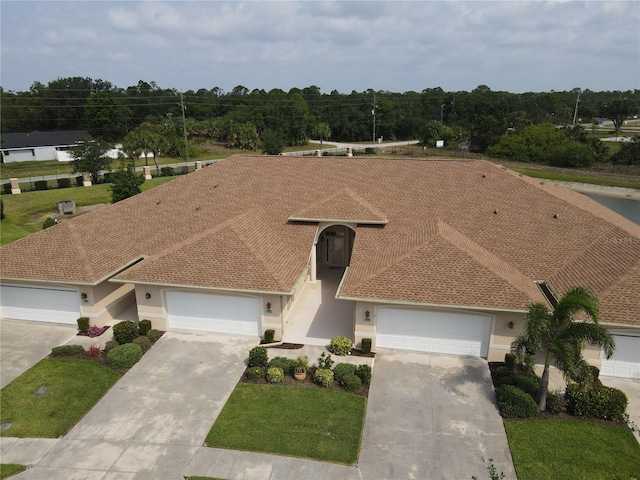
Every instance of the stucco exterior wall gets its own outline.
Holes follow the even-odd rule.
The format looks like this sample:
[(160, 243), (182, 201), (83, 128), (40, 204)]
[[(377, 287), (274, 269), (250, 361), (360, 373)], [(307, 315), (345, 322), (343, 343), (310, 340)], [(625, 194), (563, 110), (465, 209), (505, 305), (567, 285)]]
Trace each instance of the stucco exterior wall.
[(87, 298), (81, 300), (81, 308), (82, 316), (89, 317), (91, 325), (104, 326), (111, 321), (119, 314), (134, 303), (135, 299), (133, 285), (113, 283), (105, 281), (95, 286), (80, 287), (80, 294), (86, 294)]

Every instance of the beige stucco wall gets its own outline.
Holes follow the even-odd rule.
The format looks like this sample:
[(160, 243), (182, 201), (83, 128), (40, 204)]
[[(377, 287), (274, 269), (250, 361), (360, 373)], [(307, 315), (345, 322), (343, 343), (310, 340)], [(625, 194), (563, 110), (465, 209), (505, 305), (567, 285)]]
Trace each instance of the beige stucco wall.
[[(151, 321), (152, 328), (157, 329), (162, 331), (166, 331), (168, 327), (168, 320), (166, 311), (164, 307), (163, 298), (163, 292), (162, 287), (150, 285), (135, 285), (135, 296), (138, 313), (138, 318), (141, 320), (146, 319)], [(148, 293), (151, 298), (146, 298)]]
[(87, 298), (81, 300), (81, 308), (82, 316), (89, 317), (91, 325), (103, 326), (110, 322), (119, 314), (134, 303), (135, 299), (133, 286), (128, 284), (112, 283), (108, 281), (104, 281), (97, 285), (80, 287), (81, 295), (86, 292)]

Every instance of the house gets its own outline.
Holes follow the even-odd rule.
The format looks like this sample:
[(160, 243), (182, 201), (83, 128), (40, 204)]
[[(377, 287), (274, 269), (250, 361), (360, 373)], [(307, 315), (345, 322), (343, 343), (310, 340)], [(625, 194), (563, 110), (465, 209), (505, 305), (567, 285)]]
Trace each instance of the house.
[(4, 163), (31, 161), (44, 161), (49, 160), (68, 161), (72, 160), (66, 152), (80, 141), (93, 140), (93, 137), (85, 130), (70, 130), (68, 131), (41, 131), (6, 133), (0, 133), (0, 151), (3, 156)]
[(280, 339), (295, 301), (329, 268), (345, 271), (334, 297), (351, 305), (352, 316), (346, 319), (356, 345), (371, 337), (374, 349), (392, 348), (477, 356), (501, 361), (515, 336), (522, 332), (524, 315), (530, 302), (550, 302), (574, 286), (588, 286), (601, 301), (601, 320), (614, 335), (619, 348), (614, 358), (604, 361), (599, 350), (587, 348), (586, 357), (606, 374), (638, 378), (640, 374), (640, 227), (578, 193), (521, 175), (482, 160), (431, 160), (331, 157), (235, 156), (106, 208), (67, 221), (0, 248), (3, 317), (73, 323), (82, 315), (101, 326), (134, 302), (140, 318), (151, 319), (154, 328), (221, 332), (257, 336), (272, 328)]

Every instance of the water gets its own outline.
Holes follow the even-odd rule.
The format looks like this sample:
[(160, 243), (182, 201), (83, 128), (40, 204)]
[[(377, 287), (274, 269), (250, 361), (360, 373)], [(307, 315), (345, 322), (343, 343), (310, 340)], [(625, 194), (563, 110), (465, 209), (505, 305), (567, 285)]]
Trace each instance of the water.
[(604, 206), (637, 224), (640, 225), (640, 200), (608, 196), (597, 194), (587, 193), (586, 195)]

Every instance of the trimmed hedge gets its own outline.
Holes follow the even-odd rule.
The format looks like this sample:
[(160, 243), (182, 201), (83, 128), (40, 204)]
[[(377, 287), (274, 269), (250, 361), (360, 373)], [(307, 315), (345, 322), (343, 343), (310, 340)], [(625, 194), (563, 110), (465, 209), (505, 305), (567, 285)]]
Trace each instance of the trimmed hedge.
[(540, 377), (530, 374), (520, 373), (513, 375), (514, 385), (531, 396), (535, 400), (537, 397), (537, 393), (539, 389), (540, 381)]
[(159, 340), (162, 335), (162, 332), (156, 329), (152, 329), (147, 332), (146, 336), (153, 342), (155, 342)]
[(249, 359), (248, 366), (251, 367), (257, 366), (266, 367), (268, 363), (268, 354), (266, 348), (262, 346), (256, 346), (250, 350), (249, 355)]
[(73, 356), (84, 353), (84, 347), (80, 345), (61, 345), (63, 346), (54, 347), (51, 352), (51, 356), (56, 357), (62, 357)]
[(275, 357), (268, 362), (268, 368), (276, 367), (281, 369), (285, 373), (283, 374), (292, 375), (295, 365), (295, 360), (284, 357)]
[(35, 188), (35, 190), (39, 191), (43, 191), (48, 189), (48, 182), (45, 180), (38, 180), (34, 182)]
[(264, 333), (264, 339), (265, 343), (269, 344), (274, 342), (275, 332), (275, 330), (271, 329), (267, 329)]
[(142, 349), (144, 351), (148, 351), (151, 347), (151, 341), (148, 337), (144, 336), (140, 336), (136, 338), (135, 338), (132, 343), (139, 345)]
[(564, 394), (558, 390), (559, 391), (548, 392), (546, 400), (546, 411), (553, 414), (557, 414), (561, 413), (566, 412), (566, 400)]
[(314, 375), (314, 382), (327, 388), (333, 382), (334, 378), (334, 374), (332, 370), (328, 369), (321, 368), (317, 368)]
[(138, 328), (140, 335), (144, 336), (147, 335), (150, 330), (152, 325), (150, 320), (146, 319), (142, 319), (144, 320), (140, 320), (138, 324)]
[(251, 367), (247, 369), (246, 374), (246, 378), (250, 380), (255, 381), (262, 379), (265, 375), (265, 371), (264, 367)]
[(346, 375), (354, 375), (356, 370), (356, 365), (352, 364), (343, 363), (339, 363), (333, 368), (334, 376), (335, 380), (342, 382), (342, 381)]
[(278, 367), (270, 367), (267, 371), (267, 381), (270, 383), (280, 383), (284, 381), (284, 373), (282, 369)]
[(362, 383), (366, 385), (370, 383), (371, 382), (372, 374), (372, 370), (370, 366), (369, 365), (365, 365), (363, 364), (358, 366), (355, 371), (355, 374), (361, 379)]
[(58, 178), (57, 180), (57, 184), (59, 189), (68, 188), (72, 187), (71, 186), (71, 182), (70, 178)]
[(137, 324), (131, 321), (123, 321), (118, 323), (113, 326), (113, 337), (120, 345), (130, 343), (137, 337), (139, 336), (139, 333)]
[(105, 343), (105, 352), (107, 353), (111, 350), (119, 345), (115, 340), (110, 340)]
[(350, 373), (345, 375), (341, 382), (342, 387), (349, 392), (354, 393), (358, 392), (363, 388), (363, 384), (360, 378), (356, 374)]
[(505, 418), (526, 418), (538, 416), (538, 406), (531, 396), (515, 386), (508, 385), (504, 385), (496, 391), (496, 395), (501, 415)]
[(131, 368), (142, 356), (143, 352), (140, 345), (132, 343), (128, 343), (120, 345), (110, 350), (107, 355), (107, 362), (112, 368), (121, 369)]
[(517, 355), (513, 353), (506, 353), (505, 355), (504, 362), (504, 366), (511, 370), (515, 369), (517, 359)]
[(78, 317), (77, 322), (78, 328), (80, 332), (86, 332), (90, 325), (90, 319), (87, 317)]
[(567, 386), (565, 393), (565, 398), (567, 402), (567, 411), (571, 414), (577, 416), (610, 420), (622, 420), (626, 411), (628, 403), (628, 399), (625, 393), (615, 388), (609, 387), (602, 385), (596, 385), (586, 389), (582, 388), (577, 384), (572, 383)]
[(329, 351), (334, 354), (340, 356), (344, 356), (351, 351), (352, 347), (352, 340), (344, 336), (340, 336), (331, 338), (330, 342)]
[(371, 352), (372, 339), (370, 338), (363, 338), (361, 344), (361, 348), (363, 353), (367, 354)]

